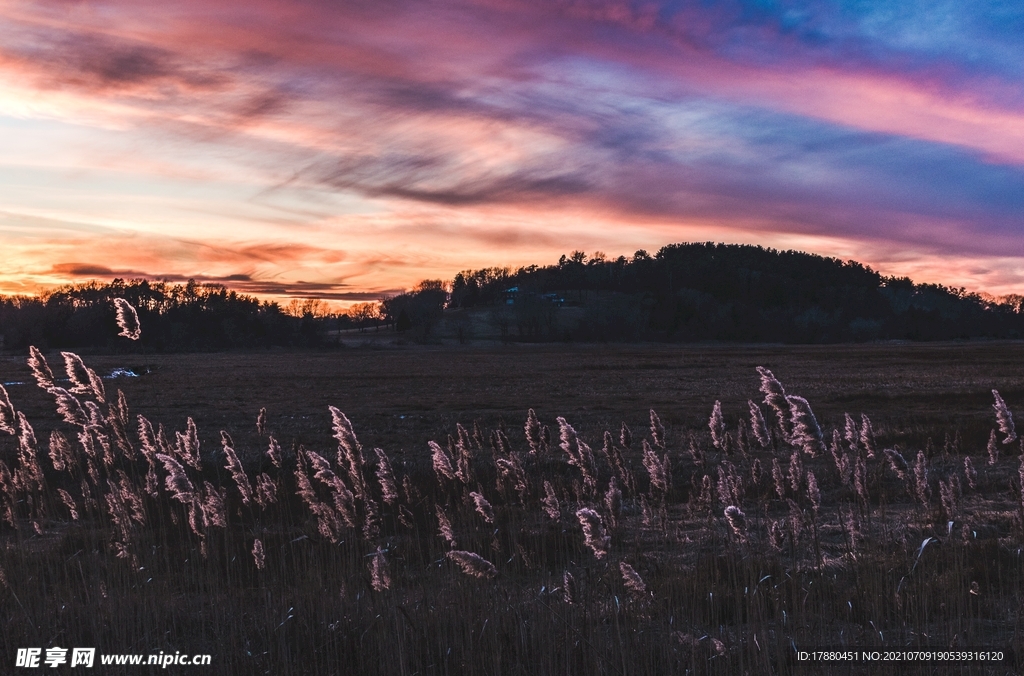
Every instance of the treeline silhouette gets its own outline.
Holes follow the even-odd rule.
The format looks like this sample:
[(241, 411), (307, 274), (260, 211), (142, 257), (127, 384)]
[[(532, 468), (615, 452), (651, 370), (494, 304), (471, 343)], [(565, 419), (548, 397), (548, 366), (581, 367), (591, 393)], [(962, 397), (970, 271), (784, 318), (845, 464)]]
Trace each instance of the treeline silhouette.
[[(549, 267), (493, 268), (459, 273), (452, 283), (450, 307), (502, 306), (495, 318), (509, 339), (724, 341), (802, 343), (827, 343), (892, 339), (937, 340), (981, 338), (1021, 338), (1024, 334), (1021, 295), (997, 299), (935, 284), (916, 284), (908, 278), (886, 277), (859, 263), (794, 251), (781, 251), (757, 246), (704, 243), (669, 244), (652, 256), (641, 250), (631, 258), (609, 259), (599, 253), (589, 257), (578, 250)], [(579, 305), (574, 321), (560, 321), (566, 306)]]
[[(344, 313), (331, 313), (320, 300), (295, 301), (287, 308), (213, 284), (113, 280), (110, 284), (89, 283), (63, 287), (39, 297), (0, 297), (0, 345), (11, 351), (29, 347), (116, 350), (191, 351), (270, 347), (312, 347), (337, 344), (345, 330), (391, 328), (414, 341), (436, 340), (443, 325), (462, 342), (480, 334), (481, 322), (506, 341), (713, 341), (807, 343), (854, 342), (891, 339), (930, 340), (1024, 337), (1023, 296), (995, 298), (934, 284), (916, 284), (908, 278), (887, 277), (858, 262), (739, 244), (688, 243), (667, 245), (653, 256), (642, 250), (627, 258), (573, 252), (554, 265), (470, 270), (459, 273), (452, 281), (426, 280), (408, 292), (373, 303), (361, 303)], [(116, 336), (113, 299), (122, 296), (136, 307), (144, 330), (138, 346)]]
[[(294, 314), (288, 314), (279, 305), (229, 290), (219, 284), (200, 284), (193, 281), (184, 284), (116, 279), (108, 284), (90, 283), (68, 286), (38, 297), (0, 297), (0, 335), (5, 349), (26, 349), (30, 344), (43, 348), (90, 348), (111, 350), (194, 351), (281, 346), (316, 346), (326, 343), (331, 329), (348, 324), (349, 318), (324, 313), (316, 303), (307, 303)], [(138, 345), (117, 336), (113, 298), (123, 297), (137, 309), (143, 331)]]

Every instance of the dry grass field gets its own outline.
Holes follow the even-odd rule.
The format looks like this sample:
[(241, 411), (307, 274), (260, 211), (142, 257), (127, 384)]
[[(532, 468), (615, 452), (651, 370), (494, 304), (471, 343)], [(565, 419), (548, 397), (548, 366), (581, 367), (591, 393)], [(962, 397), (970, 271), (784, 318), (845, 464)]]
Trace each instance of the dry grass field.
[[(269, 674), (776, 674), (1017, 673), (1024, 571), (1019, 442), (1002, 445), (993, 465), (987, 447), (996, 422), (992, 390), (998, 390), (1012, 412), (1024, 408), (1024, 343), (968, 343), (814, 346), (643, 346), (537, 345), (344, 348), (334, 351), (84, 357), (100, 377), (125, 367), (141, 376), (104, 380), (105, 401), (84, 386), (77, 398), (84, 417), (57, 413), (56, 393), (39, 388), (23, 357), (0, 357), (0, 379), (10, 397), (13, 435), (0, 432), (0, 518), (0, 663), (12, 665), (18, 647), (93, 646), (106, 653), (210, 653), (211, 666), (171, 666), (166, 673)], [(1005, 652), (1000, 663), (807, 664), (794, 660), (794, 650), (828, 646), (859, 649), (986, 648)], [(798, 408), (782, 420), (766, 405), (758, 365), (770, 369), (789, 395), (806, 398), (822, 434), (820, 445), (792, 431)], [(767, 448), (756, 442), (748, 400), (755, 401), (774, 435)], [(532, 408), (551, 438), (532, 449), (524, 425)], [(137, 416), (165, 429), (166, 443), (148, 437)], [(45, 355), (61, 389), (65, 361), (56, 353)], [(717, 441), (708, 424), (717, 400), (723, 415)], [(55, 431), (69, 442), (55, 461), (50, 442)], [(280, 466), (266, 454), (271, 435), (282, 447)], [(157, 673), (161, 668), (115, 667), (110, 673)], [(28, 439), (14, 411), (23, 413), (35, 439)], [(330, 405), (345, 413), (352, 429), (331, 416)], [(187, 419), (196, 422), (198, 447), (188, 438)], [(856, 434), (848, 438), (845, 413), (851, 414)], [(265, 429), (256, 429), (259, 409), (266, 408)]]

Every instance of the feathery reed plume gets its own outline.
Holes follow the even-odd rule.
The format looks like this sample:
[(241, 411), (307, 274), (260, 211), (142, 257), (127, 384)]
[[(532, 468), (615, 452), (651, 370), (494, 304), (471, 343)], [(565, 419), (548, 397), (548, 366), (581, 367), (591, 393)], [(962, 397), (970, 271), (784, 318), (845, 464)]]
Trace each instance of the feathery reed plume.
[(39, 387), (47, 391), (54, 386), (54, 377), (42, 353), (34, 346), (30, 346), (29, 350), (30, 354), (27, 362), (33, 373)]
[(41, 491), (45, 488), (43, 473), (38, 460), (37, 442), (34, 431), (23, 413), (17, 412), (19, 436), (19, 470), (22, 475), (25, 489), (29, 490), (33, 483), (37, 489)]
[(760, 407), (751, 400), (747, 401), (750, 414), (750, 426), (754, 435), (762, 449), (768, 448), (771, 443), (771, 439), (767, 424), (761, 411)]
[(867, 482), (867, 473), (865, 460), (859, 456), (853, 459), (854, 464), (853, 477), (853, 482), (855, 491), (864, 505), (868, 503)]
[(597, 480), (597, 469), (595, 459), (591, 448), (583, 441), (577, 438), (578, 449), (581, 462), (580, 470), (583, 475), (585, 487), (588, 495), (593, 495), (596, 490)]
[(465, 574), (475, 577), (492, 579), (498, 576), (498, 572), (493, 564), (475, 553), (464, 551), (453, 550), (448, 552), (447, 556), (459, 566)]
[[(615, 471), (624, 488), (628, 491), (632, 492), (633, 488), (633, 478), (632, 474), (627, 467), (620, 449), (615, 446), (612, 434), (608, 431), (604, 432), (602, 451), (609, 463)], [(625, 425), (623, 422), (623, 430), (626, 430)]]
[(451, 461), (446, 451), (440, 445), (433, 441), (429, 441), (428, 444), (432, 451), (432, 462), (434, 471), (440, 484), (444, 485), (444, 480), (455, 481), (455, 473), (452, 467)]
[(124, 457), (131, 461), (136, 459), (135, 450), (128, 437), (127, 426), (118, 411), (117, 405), (111, 404), (108, 408), (108, 413), (105, 421), (107, 429), (110, 431), (117, 445)]
[(667, 479), (664, 472), (664, 465), (646, 439), (642, 441), (643, 451), (643, 464), (650, 477), (652, 493), (656, 492), (660, 495), (665, 495), (668, 490)]
[(155, 498), (159, 496), (159, 477), (156, 470), (158, 461), (156, 455), (162, 451), (158, 447), (158, 441), (151, 424), (141, 413), (137, 416), (138, 424), (138, 434), (141, 445), (140, 449), (148, 464), (145, 488), (146, 493)]
[(79, 513), (77, 510), (77, 506), (72, 496), (64, 489), (56, 489), (63, 503), (69, 511), (72, 520), (78, 521), (80, 517)]
[(134, 341), (140, 339), (141, 335), (141, 325), (135, 308), (126, 300), (122, 298), (114, 298), (113, 301), (115, 305), (116, 313), (116, 321), (120, 331), (119, 335)]
[(717, 468), (718, 478), (716, 484), (716, 493), (719, 504), (728, 505), (734, 502), (732, 487), (729, 477), (729, 469), (723, 464)]
[[(472, 471), (473, 453), (473, 448), (472, 441), (468, 433), (461, 423), (457, 423), (457, 439), (455, 445), (456, 475), (464, 485), (469, 485), (475, 482), (475, 478)], [(499, 439), (505, 435), (499, 430), (498, 435)], [(506, 449), (508, 446), (506, 437), (503, 442)], [(504, 451), (503, 456), (509, 453)]]
[(646, 585), (640, 576), (632, 566), (624, 561), (620, 561), (619, 567), (624, 583), (629, 592), (637, 596), (642, 596), (647, 592)]
[(924, 507), (928, 507), (930, 494), (927, 477), (927, 460), (923, 450), (919, 450), (916, 459), (914, 467), (914, 488), (916, 496)]
[(387, 560), (381, 547), (377, 547), (376, 552), (372, 554), (369, 566), (371, 575), (371, 585), (374, 591), (380, 592), (389, 589), (392, 583), (389, 565)]
[(145, 525), (146, 519), (143, 500), (141, 496), (137, 493), (133, 482), (124, 471), (119, 469), (116, 473), (116, 487), (120, 494), (120, 498), (128, 508), (130, 512), (131, 519), (140, 525)]
[(646, 495), (640, 495), (641, 516), (642, 514), (641, 522), (644, 527), (650, 527), (654, 524), (655, 518), (654, 510), (651, 508)]
[(868, 459), (873, 459), (876, 454), (876, 449), (873, 428), (870, 420), (867, 415), (862, 413), (861, 417), (860, 440), (861, 445), (865, 451)]
[(761, 464), (760, 459), (756, 458), (752, 461), (750, 474), (753, 486), (760, 486), (763, 475), (762, 465)]
[(493, 508), (489, 502), (478, 492), (470, 492), (470, 496), (473, 500), (475, 505), (475, 509), (486, 522), (493, 524), (495, 519)]
[(368, 541), (375, 540), (379, 534), (380, 529), (379, 508), (375, 500), (368, 495), (362, 500), (363, 510), (363, 519), (362, 528), (364, 538)]
[(141, 446), (143, 456), (152, 461), (157, 453), (162, 451), (157, 446), (157, 439), (151, 423), (142, 414), (137, 415), (138, 425), (138, 434)]
[(780, 521), (774, 520), (770, 522), (768, 529), (768, 541), (771, 548), (776, 551), (781, 551), (784, 542), (785, 532), (784, 527), (785, 523), (784, 520)]
[(222, 445), (226, 460), (226, 467), (231, 474), (242, 496), (243, 504), (248, 505), (252, 502), (252, 490), (251, 485), (235, 451), (230, 444), (231, 439), (222, 430)]
[(125, 394), (122, 390), (118, 389), (117, 395), (118, 394), (116, 403), (112, 405), (115, 409), (115, 413), (119, 420), (122, 427), (127, 428), (129, 424), (129, 410)]
[(184, 467), (172, 456), (159, 452), (155, 457), (162, 462), (168, 475), (165, 481), (166, 490), (175, 499), (184, 504), (192, 504), (196, 497), (194, 486), (185, 473)]
[(958, 509), (957, 510), (958, 494), (957, 485), (959, 481), (958, 476), (955, 475), (946, 480), (941, 479), (938, 481), (940, 500), (948, 521), (954, 521), (957, 515)]
[[(337, 514), (330, 506), (319, 499), (307, 473), (306, 463), (310, 457), (306, 454), (317, 455), (312, 452), (307, 452), (300, 446), (297, 456), (297, 465), (294, 472), (297, 485), (297, 492), (317, 518), (318, 524), (318, 530), (323, 537), (332, 543), (336, 543), (339, 539), (342, 526)], [(330, 465), (324, 461), (324, 465)], [(348, 525), (354, 525), (354, 522)]]
[(106, 423), (105, 418), (99, 406), (93, 401), (87, 400), (81, 403), (87, 415), (88, 419), (87, 426), (92, 428), (95, 431), (102, 431), (105, 427)]
[(995, 430), (991, 430), (987, 446), (988, 458), (988, 465), (994, 465), (998, 463), (1000, 451), (998, 443), (997, 434)]
[(720, 400), (716, 400), (714, 404), (712, 413), (709, 419), (709, 428), (713, 445), (720, 450), (724, 450), (723, 446), (725, 434), (725, 424), (722, 412)]
[(482, 450), (484, 446), (484, 436), (482, 431), (479, 425), (478, 421), (474, 420), (473, 427), (472, 438), (477, 450)]
[(265, 554), (263, 544), (259, 538), (255, 538), (252, 553), (256, 568), (260, 570), (264, 569), (265, 565)]
[(579, 455), (578, 438), (576, 431), (562, 416), (555, 419), (559, 425), (560, 431), (560, 447), (566, 455), (569, 464), (579, 467), (581, 467), (583, 463)]
[(972, 490), (977, 488), (977, 479), (978, 475), (969, 456), (964, 456), (964, 474), (969, 486)]
[(67, 423), (82, 428), (92, 425), (90, 417), (82, 407), (81, 402), (69, 392), (66, 389), (54, 386), (48, 389), (48, 393), (55, 397), (58, 412)]
[(729, 525), (735, 536), (741, 540), (745, 540), (747, 527), (746, 522), (745, 515), (737, 506), (731, 505), (724, 510), (724, 515)]
[(614, 529), (616, 526), (618, 518), (621, 512), (622, 502), (622, 495), (621, 491), (618, 487), (616, 477), (612, 476), (609, 485), (604, 497), (604, 503), (609, 515), (610, 526)]
[(628, 427), (625, 422), (621, 422), (619, 442), (621, 446), (626, 449), (630, 449), (632, 442), (632, 435)]
[(413, 483), (409, 475), (407, 474), (403, 476), (402, 483), (402, 492), (404, 500), (408, 505), (413, 505), (420, 503), (423, 499), (423, 494)]
[(563, 584), (562, 582), (563, 599), (566, 604), (570, 605), (574, 605), (577, 595), (577, 585), (574, 577), (567, 569), (563, 574)]
[(266, 433), (266, 408), (264, 407), (258, 412), (256, 424), (257, 432), (261, 437)]
[(791, 433), (790, 424), (790, 408), (784, 388), (769, 369), (759, 366), (756, 369), (761, 379), (760, 391), (765, 395), (765, 404), (775, 411), (779, 426), (783, 434), (783, 440), (788, 440)]
[(209, 481), (204, 481), (202, 493), (197, 500), (205, 522), (209, 526), (227, 528), (227, 513), (225, 503), (225, 489), (218, 489), (212, 485)]
[(435, 510), (438, 522), (439, 534), (448, 544), (452, 548), (456, 547), (457, 543), (451, 523), (444, 510), (441, 505), (435, 503)]
[(656, 447), (660, 449), (665, 449), (665, 429), (655, 411), (651, 408), (650, 413), (650, 430), (652, 438)]
[(850, 452), (856, 454), (859, 449), (859, 444), (860, 432), (855, 421), (849, 413), (844, 413), (844, 437), (848, 445)]
[[(850, 485), (852, 469), (850, 457), (847, 456), (843, 447), (839, 429), (833, 429), (832, 441), (829, 448), (842, 485)], [(853, 451), (855, 455), (857, 451)]]
[(543, 484), (545, 495), (541, 501), (543, 509), (548, 517), (557, 521), (560, 517), (560, 507), (558, 499), (554, 489), (552, 485), (549, 481), (545, 480)]
[(499, 429), (492, 432), (490, 440), (493, 452), (498, 457), (510, 457), (512, 453), (511, 446), (505, 432)]
[(803, 478), (803, 467), (799, 449), (796, 449), (791, 456), (789, 466), (789, 480), (793, 493), (799, 493)]
[[(108, 468), (112, 467), (115, 459), (113, 455), (109, 437), (101, 431), (101, 428), (97, 426), (92, 426), (87, 432), (91, 433), (102, 449), (102, 460), (104, 465)], [(93, 402), (86, 402), (90, 404)]]
[(386, 504), (392, 505), (396, 503), (399, 497), (396, 482), (391, 464), (385, 452), (379, 448), (374, 448), (374, 452), (378, 460), (376, 475), (381, 486), (383, 499)]
[(409, 509), (403, 504), (398, 504), (398, 519), (400, 524), (407, 529), (412, 530), (415, 528), (415, 517)]
[[(186, 464), (197, 470), (201, 470), (201, 465), (199, 456), (200, 444), (196, 425), (190, 416), (186, 423), (186, 433), (182, 434), (178, 432), (175, 433), (177, 442), (174, 450), (179, 458)], [(226, 445), (233, 446), (229, 436), (225, 437), (226, 432), (221, 431), (222, 441), (227, 437)]]
[(806, 474), (807, 492), (808, 499), (810, 500), (814, 513), (816, 514), (820, 511), (821, 503), (821, 497), (816, 478), (812, 471), (808, 471)]
[(14, 506), (18, 500), (18, 492), (15, 480), (5, 462), (0, 459), (0, 498), (3, 498), (3, 519), (13, 527), (17, 527), (14, 514)]
[(588, 494), (592, 494), (596, 487), (596, 466), (590, 447), (579, 438), (574, 428), (563, 417), (557, 417), (557, 421), (560, 427), (560, 447), (565, 452), (569, 464), (576, 466), (581, 471)]
[(582, 527), (585, 538), (585, 545), (591, 549), (597, 559), (601, 559), (607, 554), (611, 539), (606, 533), (603, 521), (600, 515), (590, 508), (582, 508), (575, 513)]
[(277, 502), (277, 485), (269, 475), (264, 472), (257, 475), (255, 490), (255, 498), (257, 502), (261, 507), (265, 508)]
[(541, 435), (541, 426), (534, 410), (531, 407), (528, 411), (528, 416), (524, 428), (525, 434), (530, 447), (529, 454), (533, 456), (537, 455), (541, 447), (542, 442)]
[(895, 472), (900, 480), (906, 480), (909, 469), (909, 465), (901, 454), (896, 449), (885, 449), (883, 452), (889, 463), (890, 468)]
[(4, 387), (0, 384), (0, 431), (12, 435), (16, 434), (14, 425), (16, 420), (15, 410)]
[(704, 455), (697, 443), (695, 435), (690, 431), (688, 441), (688, 451), (695, 464), (699, 467), (704, 467), (705, 463)]
[(94, 398), (101, 403), (106, 403), (106, 398), (105, 387), (99, 375), (91, 368), (86, 367), (86, 371), (89, 381), (91, 392)]
[(790, 444), (802, 447), (803, 452), (814, 458), (825, 449), (821, 430), (807, 400), (798, 396), (787, 396), (790, 408), (791, 422)]
[(750, 440), (750, 434), (747, 429), (747, 422), (741, 417), (738, 421), (736, 431), (736, 444), (738, 449), (742, 455), (746, 456), (751, 447)]
[(802, 532), (805, 518), (803, 512), (794, 500), (787, 499), (789, 510), (789, 516), (786, 523), (789, 527), (790, 533), (794, 543), (798, 540)]
[(995, 400), (993, 407), (999, 426), (1000, 430), (1006, 437), (1001, 443), (1008, 444), (1016, 440), (1017, 436), (1014, 425), (1012, 414), (996, 389), (991, 390)]
[(355, 495), (360, 498), (365, 498), (365, 483), (362, 476), (362, 468), (364, 463), (362, 453), (362, 448), (357, 439), (352, 425), (348, 418), (339, 410), (332, 406), (328, 406), (332, 416), (332, 426), (335, 432), (334, 437), (339, 441), (338, 458), (338, 466), (347, 468)]
[(516, 454), (512, 454), (509, 458), (497, 458), (495, 462), (498, 473), (498, 489), (503, 492), (505, 484), (508, 484), (512, 490), (516, 492), (519, 497), (520, 502), (525, 503), (526, 496), (528, 489), (527, 479), (523, 468)]
[(90, 384), (90, 378), (87, 372), (87, 368), (82, 359), (76, 353), (62, 351), (60, 353), (64, 360), (65, 364), (65, 370), (72, 386), (70, 392), (74, 394), (83, 394), (87, 395), (92, 393), (92, 388)]
[(1020, 463), (1018, 467), (1018, 474), (1020, 489), (1020, 497), (1022, 508), (1024, 508), (1024, 453), (1021, 453), (1020, 458)]
[(67, 439), (61, 432), (55, 430), (50, 433), (49, 448), (49, 454), (55, 470), (62, 471), (66, 469), (70, 471), (73, 458), (70, 445)]
[(279, 444), (272, 434), (269, 438), (268, 447), (266, 453), (267, 457), (269, 458), (274, 467), (280, 469), (282, 461), (281, 449)]
[(307, 462), (311, 465), (315, 478), (330, 489), (336, 515), (340, 515), (348, 527), (355, 527), (357, 523), (355, 504), (355, 499), (352, 492), (345, 485), (342, 479), (335, 474), (327, 460), (315, 452), (310, 450), (302, 449), (301, 451)]
[(772, 458), (772, 474), (773, 482), (776, 493), (780, 499), (784, 499), (786, 493), (784, 476), (777, 458)]

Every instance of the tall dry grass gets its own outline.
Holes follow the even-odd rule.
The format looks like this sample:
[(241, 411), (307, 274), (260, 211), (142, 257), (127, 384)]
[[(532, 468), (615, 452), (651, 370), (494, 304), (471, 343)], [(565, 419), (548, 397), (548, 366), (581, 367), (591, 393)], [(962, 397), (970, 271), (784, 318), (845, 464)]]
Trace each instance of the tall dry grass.
[[(75, 354), (62, 354), (70, 388), (55, 379), (45, 356), (33, 348), (27, 366), (54, 402), (48, 453), (42, 451), (30, 421), (0, 386), (0, 500), (4, 548), (0, 552), (0, 654), (12, 660), (16, 647), (95, 646), (106, 652), (208, 652), (214, 655), (213, 673), (563, 674), (770, 673), (848, 673), (794, 662), (793, 647), (989, 647), (1017, 653), (1024, 535), (1024, 463), (990, 453), (982, 473), (975, 470), (986, 449), (955, 453), (890, 445), (865, 416), (845, 415), (823, 428), (805, 398), (789, 394), (770, 370), (757, 369), (768, 417), (754, 400), (734, 415), (715, 401), (705, 430), (674, 429), (652, 410), (641, 416), (639, 445), (630, 429), (581, 431), (558, 416), (559, 448), (553, 448), (548, 425), (531, 409), (520, 434), (457, 426), (445, 440), (432, 441), (419, 458), (397, 459), (378, 446), (365, 455), (353, 422), (334, 406), (325, 412), (323, 441), (334, 437), (334, 448), (280, 444), (264, 408), (249, 431), (225, 431), (211, 444), (189, 417), (181, 431), (130, 414), (125, 396), (108, 397), (101, 378)], [(875, 673), (1014, 673), (1011, 664), (990, 667), (880, 665)], [(996, 393), (996, 425), (1009, 436), (1013, 413)], [(603, 442), (595, 455), (584, 436)]]

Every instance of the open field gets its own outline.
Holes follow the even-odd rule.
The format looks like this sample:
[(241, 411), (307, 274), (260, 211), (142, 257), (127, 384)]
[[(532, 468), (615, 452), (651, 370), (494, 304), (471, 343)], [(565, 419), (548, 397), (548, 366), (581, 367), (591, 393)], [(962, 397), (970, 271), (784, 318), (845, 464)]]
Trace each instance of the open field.
[[(1024, 570), (1018, 442), (1004, 445), (992, 466), (986, 449), (995, 421), (992, 389), (1015, 411), (1024, 406), (1024, 342), (793, 347), (511, 345), (224, 354), (96, 356), (84, 359), (100, 376), (124, 367), (145, 375), (104, 381), (109, 402), (120, 387), (131, 411), (99, 403), (107, 421), (82, 426), (60, 420), (52, 394), (38, 388), (22, 357), (0, 357), (0, 380), (8, 394), (34, 430), (42, 480), (31, 481), (26, 441), (0, 433), (0, 458), (10, 470), (0, 556), (0, 660), (13, 660), (17, 647), (95, 646), (104, 653), (211, 653), (211, 667), (171, 667), (170, 673), (639, 674), (686, 673), (1017, 673), (1012, 658), (998, 664), (810, 665), (792, 661), (792, 647), (973, 647), (1018, 652)], [(815, 457), (782, 440), (781, 424), (764, 402), (757, 366), (769, 367), (787, 391), (809, 401), (826, 442)], [(170, 444), (156, 451), (177, 459), (195, 494), (185, 500), (165, 483), (174, 466), (148, 457), (136, 416), (165, 426)], [(328, 405), (345, 412), (362, 447), (356, 462), (339, 446)], [(532, 454), (523, 426), (530, 408), (550, 431), (551, 443)], [(775, 435), (764, 449), (752, 434), (747, 399), (756, 401)], [(860, 428), (863, 414), (871, 420), (875, 450), (844, 437), (847, 411)], [(56, 429), (74, 446), (67, 469), (54, 468), (47, 443)], [(471, 551), (494, 564), (479, 578), (463, 573), (451, 551)], [(198, 468), (187, 466), (188, 441), (173, 442), (190, 416), (198, 428)], [(583, 509), (591, 509), (610, 539), (585, 542)], [(727, 448), (716, 448), (707, 422), (720, 400)], [(244, 499), (242, 483), (273, 483), (275, 500)], [(389, 458), (397, 489), (391, 494), (375, 446)], [(270, 434), (281, 443), (281, 468), (264, 454)], [(246, 475), (228, 470), (225, 445), (236, 450)], [(212, 490), (224, 500), (220, 512), (207, 514), (202, 504)], [(557, 416), (563, 416), (596, 458), (564, 428), (562, 450)], [(884, 457), (891, 448), (909, 463), (902, 474)], [(453, 478), (444, 478), (432, 440), (452, 465)], [(92, 453), (75, 440), (82, 427), (91, 427)], [(113, 440), (121, 423), (135, 461)], [(665, 426), (663, 441), (651, 432), (650, 408)], [(63, 376), (63, 359), (47, 354), (53, 373)], [(742, 510), (742, 523), (725, 518), (727, 506)], [(257, 412), (266, 406), (266, 431), (256, 430)], [(602, 452), (604, 430), (612, 431), (611, 453)], [(633, 434), (631, 444), (619, 441), (623, 422)], [(302, 473), (313, 479), (305, 496), (300, 493)], [(831, 454), (833, 427), (842, 437)]]

